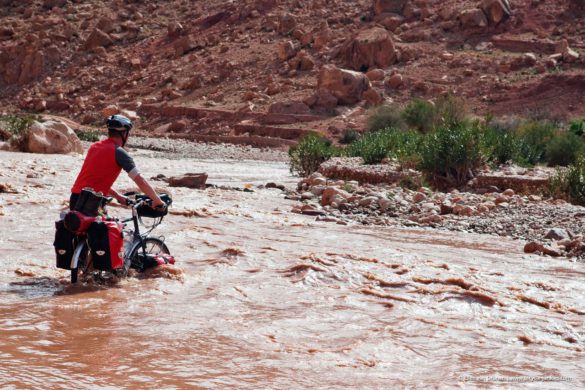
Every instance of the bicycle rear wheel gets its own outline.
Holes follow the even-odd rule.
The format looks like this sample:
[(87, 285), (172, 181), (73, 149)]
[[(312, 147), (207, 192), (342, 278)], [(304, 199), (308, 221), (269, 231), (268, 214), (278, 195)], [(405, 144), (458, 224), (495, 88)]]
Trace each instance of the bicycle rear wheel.
[(150, 237), (143, 240), (141, 245), (137, 245), (131, 253), (129, 257), (131, 261), (130, 267), (135, 269), (140, 272), (144, 271), (145, 267), (144, 261), (146, 256), (155, 256), (161, 254), (170, 254), (169, 250), (165, 243), (161, 240), (157, 238)]
[(74, 252), (74, 256), (78, 256), (77, 264), (76, 268), (71, 269), (71, 283), (77, 283), (78, 279), (79, 272), (80, 270), (85, 274), (87, 270), (89, 257), (89, 247), (85, 241), (78, 244)]

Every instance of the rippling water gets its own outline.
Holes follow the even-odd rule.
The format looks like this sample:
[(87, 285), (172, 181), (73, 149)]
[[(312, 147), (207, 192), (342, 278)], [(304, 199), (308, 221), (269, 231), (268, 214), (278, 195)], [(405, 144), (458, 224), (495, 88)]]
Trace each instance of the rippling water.
[[(158, 274), (148, 278), (130, 278), (115, 285), (69, 285), (66, 272), (53, 269), (52, 224), (81, 160), (68, 156), (51, 157), (0, 153), (0, 180), (14, 184), (22, 194), (2, 194), (0, 273), (0, 388), (124, 388), (299, 388), (488, 387), (497, 384), (510, 387), (576, 388), (585, 386), (584, 265), (570, 261), (523, 255), (520, 242), (484, 236), (418, 230), (336, 225), (289, 213), (292, 204), (276, 189), (247, 192), (212, 189), (201, 191), (174, 188), (175, 211), (197, 211), (196, 216), (173, 215), (159, 228), (183, 271), (182, 279)], [(143, 171), (171, 175), (184, 172), (208, 171), (210, 182), (238, 187), (278, 181), (294, 186), (285, 166), (278, 163), (162, 160), (138, 156)], [(43, 173), (39, 178), (26, 178), (32, 170)], [(114, 208), (113, 213), (123, 214), (127, 211)], [(517, 382), (500, 383), (515, 377)]]

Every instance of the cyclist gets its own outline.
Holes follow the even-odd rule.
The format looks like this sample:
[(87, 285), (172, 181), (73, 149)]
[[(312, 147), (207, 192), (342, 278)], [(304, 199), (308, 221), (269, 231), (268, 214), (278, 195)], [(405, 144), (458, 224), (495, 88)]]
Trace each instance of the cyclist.
[(130, 131), (133, 126), (131, 121), (127, 117), (120, 115), (114, 115), (107, 118), (108, 138), (102, 141), (98, 141), (90, 146), (80, 172), (71, 190), (70, 209), (74, 208), (82, 189), (90, 187), (96, 192), (100, 192), (106, 196), (112, 196), (122, 205), (128, 205), (128, 198), (113, 189), (112, 186), (123, 169), (140, 189), (144, 193), (152, 199), (151, 207), (155, 209), (163, 209), (167, 206), (161, 199), (152, 186), (144, 179), (130, 155), (124, 150)]

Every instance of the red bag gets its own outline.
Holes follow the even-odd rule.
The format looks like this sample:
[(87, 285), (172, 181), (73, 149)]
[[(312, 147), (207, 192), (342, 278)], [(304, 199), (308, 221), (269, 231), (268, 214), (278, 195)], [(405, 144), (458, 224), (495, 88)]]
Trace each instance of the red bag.
[(93, 262), (93, 266), (96, 270), (109, 271), (124, 267), (123, 232), (123, 225), (116, 221), (97, 221), (92, 223), (88, 230), (88, 240), (91, 252)]

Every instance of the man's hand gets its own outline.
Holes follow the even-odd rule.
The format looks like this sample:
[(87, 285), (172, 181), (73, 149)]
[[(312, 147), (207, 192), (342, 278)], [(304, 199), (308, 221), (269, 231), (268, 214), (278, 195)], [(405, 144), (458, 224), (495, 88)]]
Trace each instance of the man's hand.
[(151, 206), (154, 209), (159, 209), (163, 210), (166, 208), (166, 204), (157, 196), (157, 198), (155, 199), (153, 199)]

